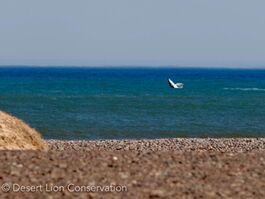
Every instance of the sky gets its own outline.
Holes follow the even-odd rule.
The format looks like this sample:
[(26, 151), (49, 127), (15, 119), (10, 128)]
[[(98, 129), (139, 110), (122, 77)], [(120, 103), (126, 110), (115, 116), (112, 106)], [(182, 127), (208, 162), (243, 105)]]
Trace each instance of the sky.
[(1, 0), (0, 5), (0, 65), (23, 65), (54, 66), (61, 65), (70, 66), (74, 65), (79, 66), (196, 66), (219, 67), (258, 67), (265, 68), (265, 0), (259, 0), (181, 0), (60, 0)]

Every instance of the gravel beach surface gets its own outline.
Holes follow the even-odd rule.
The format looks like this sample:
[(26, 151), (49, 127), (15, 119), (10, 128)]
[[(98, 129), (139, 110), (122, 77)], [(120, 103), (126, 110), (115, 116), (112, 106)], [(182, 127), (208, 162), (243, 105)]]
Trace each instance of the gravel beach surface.
[(48, 144), (50, 149), (48, 152), (28, 151), (0, 151), (0, 198), (265, 198), (265, 139), (261, 138), (257, 139), (195, 139), (176, 138), (176, 139), (142, 140), (69, 141), (49, 140)]

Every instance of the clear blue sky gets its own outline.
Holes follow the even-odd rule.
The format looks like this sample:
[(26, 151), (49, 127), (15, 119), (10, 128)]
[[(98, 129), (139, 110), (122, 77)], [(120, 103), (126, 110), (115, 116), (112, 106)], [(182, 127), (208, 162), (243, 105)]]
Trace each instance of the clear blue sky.
[(103, 0), (46, 0), (42, 1), (32, 0), (2, 0), (0, 4), (0, 65), (86, 65), (97, 66), (116, 65), (159, 66), (177, 65), (194, 66), (231, 66), (254, 67), (265, 67), (265, 0), (181, 0)]

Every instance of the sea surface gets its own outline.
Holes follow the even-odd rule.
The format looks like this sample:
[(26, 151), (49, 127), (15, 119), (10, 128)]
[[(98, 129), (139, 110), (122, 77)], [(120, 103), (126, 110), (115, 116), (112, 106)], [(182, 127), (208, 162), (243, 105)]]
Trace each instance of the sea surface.
[[(0, 67), (0, 109), (17, 116), (42, 133), (45, 138), (50, 139), (121, 139), (126, 138), (130, 139), (153, 138), (184, 137), (265, 137), (265, 70), (221, 69), (152, 68), (97, 68), (65, 67), (42, 68), (34, 67)], [(167, 81), (168, 77), (177, 82), (184, 83), (184, 89), (173, 89), (169, 87)]]

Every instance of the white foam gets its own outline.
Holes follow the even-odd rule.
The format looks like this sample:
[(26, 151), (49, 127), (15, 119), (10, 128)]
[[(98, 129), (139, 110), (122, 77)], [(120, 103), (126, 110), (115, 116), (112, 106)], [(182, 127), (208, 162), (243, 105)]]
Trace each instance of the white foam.
[(248, 91), (265, 91), (265, 89), (261, 88), (224, 88), (224, 90), (233, 90)]

